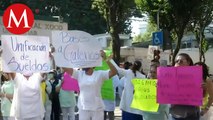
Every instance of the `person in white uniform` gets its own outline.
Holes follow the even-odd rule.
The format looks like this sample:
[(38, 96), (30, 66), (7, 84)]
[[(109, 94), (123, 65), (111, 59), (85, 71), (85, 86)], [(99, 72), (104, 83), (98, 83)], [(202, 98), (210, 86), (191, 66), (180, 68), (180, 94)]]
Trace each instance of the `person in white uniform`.
[(3, 73), (1, 77), (2, 82), (3, 80), (3, 86), (2, 84), (0, 93), (1, 105), (1, 111), (3, 119), (4, 120), (10, 120), (14, 118), (10, 117), (10, 111), (13, 97), (14, 89), (14, 83), (12, 79), (11, 78), (10, 74), (7, 73)]
[(10, 115), (15, 117), (15, 120), (42, 120), (44, 116), (44, 111), (45, 113), (44, 107), (42, 101), (42, 99), (40, 85), (43, 79), (44, 75), (45, 74), (39, 73), (34, 73), (24, 74), (26, 75), (19, 73), (11, 73), (11, 76), (14, 81), (15, 84), (14, 95), (12, 103), (11, 111)]
[(120, 104), (120, 108), (122, 111), (122, 120), (143, 120), (142, 111), (135, 109), (134, 109), (130, 107), (132, 102), (134, 90), (134, 88), (131, 81), (135, 78), (140, 78), (142, 79), (147, 77), (140, 72), (140, 71), (142, 64), (141, 62), (136, 60), (133, 64), (132, 68), (127, 70), (123, 69), (116, 65), (116, 63), (112, 61), (112, 63), (116, 68), (118, 72), (119, 75), (121, 75), (125, 76), (126, 79), (124, 84), (124, 88), (121, 99)]
[(108, 65), (110, 69), (111, 70), (102, 70), (94, 71), (93, 68), (85, 68), (82, 70), (77, 70), (70, 68), (63, 68), (65, 72), (69, 73), (73, 78), (77, 79), (79, 84), (80, 90), (79, 98), (78, 99), (79, 119), (80, 120), (104, 120), (104, 105), (101, 96), (101, 87), (103, 83), (104, 80), (107, 80), (113, 76), (117, 74), (117, 70), (115, 68), (111, 63), (109, 60), (106, 60), (106, 56), (104, 52), (102, 51), (101, 50), (101, 55)]

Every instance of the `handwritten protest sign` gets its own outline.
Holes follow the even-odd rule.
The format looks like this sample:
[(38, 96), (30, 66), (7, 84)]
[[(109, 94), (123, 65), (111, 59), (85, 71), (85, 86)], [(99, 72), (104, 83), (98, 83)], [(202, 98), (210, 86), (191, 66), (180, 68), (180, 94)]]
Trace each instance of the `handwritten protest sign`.
[(88, 33), (82, 31), (72, 30), (70, 31), (53, 31), (52, 34), (52, 42), (55, 49), (56, 50), (54, 55), (55, 57), (56, 66), (63, 67), (82, 68), (98, 66), (102, 66), (101, 65), (102, 58), (100, 54), (101, 46), (100, 42), (94, 37)]
[(197, 106), (202, 105), (202, 89), (201, 85), (202, 81), (202, 67), (198, 66), (190, 66), (186, 67), (158, 67), (157, 72), (158, 83), (157, 86), (157, 100), (159, 103), (166, 104), (174, 104), (189, 105), (193, 105)]
[(157, 112), (159, 107), (159, 104), (157, 103), (156, 96), (156, 80), (150, 79), (133, 79), (132, 81), (134, 88), (134, 93), (133, 100), (131, 106), (133, 108), (138, 109), (144, 111), (153, 112)]
[[(102, 86), (101, 91), (102, 99), (107, 100), (115, 100), (114, 91), (113, 84), (113, 80), (111, 79), (107, 80), (105, 80)], [(102, 66), (96, 67), (95, 70), (108, 70), (109, 68), (108, 64), (104, 61), (102, 61)], [(109, 56), (112, 52), (108, 50), (106, 52), (105, 50), (106, 56)]]
[(65, 72), (63, 76), (64, 78), (62, 85), (62, 89), (64, 90), (71, 91), (75, 91), (79, 93), (80, 92), (79, 88), (78, 81), (70, 76), (69, 74)]
[(2, 46), (3, 50), (2, 57), (3, 71), (6, 72), (18, 72), (22, 73), (27, 72), (49, 72), (50, 70), (49, 50), (49, 37), (35, 36), (26, 36), (6, 35), (2, 35), (1, 38), (2, 42)]

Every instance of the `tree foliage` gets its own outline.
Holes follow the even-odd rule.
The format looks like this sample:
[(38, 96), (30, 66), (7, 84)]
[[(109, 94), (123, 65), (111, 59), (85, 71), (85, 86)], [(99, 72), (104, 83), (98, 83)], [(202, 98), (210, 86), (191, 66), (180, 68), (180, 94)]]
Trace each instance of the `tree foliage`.
[(160, 27), (162, 29), (166, 29), (174, 34), (176, 34), (172, 36), (177, 36), (177, 41), (175, 49), (173, 53), (172, 54), (172, 63), (174, 66), (174, 61), (176, 56), (179, 51), (181, 43), (181, 40), (183, 36), (185, 30), (187, 26), (190, 22), (194, 13), (196, 8), (199, 7), (202, 2), (202, 0), (157, 0), (159, 1), (153, 0), (136, 0), (136, 2), (140, 5), (138, 5), (143, 11), (147, 12), (151, 19), (157, 23), (157, 14), (159, 11)]
[(201, 62), (205, 62), (205, 53), (208, 49), (208, 43), (205, 37), (204, 32), (205, 28), (212, 22), (213, 16), (213, 0), (202, 0), (202, 4), (198, 7), (196, 8), (194, 13), (193, 15), (193, 19), (191, 21), (190, 27), (188, 28), (192, 28), (192, 30), (194, 33), (199, 44), (199, 61)]
[(35, 15), (40, 16), (47, 16), (51, 17), (53, 16), (57, 16), (64, 20), (64, 21), (68, 23), (68, 29), (71, 30), (80, 30), (85, 31), (91, 34), (96, 34), (105, 33), (107, 30), (107, 26), (106, 21), (100, 14), (97, 10), (98, 9), (91, 9), (92, 3), (92, 1), (88, 0), (39, 0), (10, 0), (6, 1), (4, 0), (0, 0), (0, 10), (4, 10), (10, 5), (14, 3), (22, 3), (28, 5), (34, 13)]
[(93, 8), (98, 8), (100, 13), (104, 16), (107, 22), (108, 30), (111, 35), (112, 39), (112, 45), (113, 57), (116, 62), (119, 63), (120, 57), (120, 42), (119, 33), (130, 33), (127, 31), (129, 31), (126, 26), (128, 26), (130, 25), (129, 18), (135, 15), (137, 15), (137, 11), (135, 8), (136, 5), (135, 5), (134, 1), (128, 0), (94, 0), (93, 4)]
[(152, 33), (156, 31), (157, 31), (157, 27), (156, 24), (150, 21), (149, 20), (146, 31), (144, 32), (146, 33), (140, 34), (138, 35), (133, 38), (133, 42), (137, 42), (148, 41), (152, 40)]

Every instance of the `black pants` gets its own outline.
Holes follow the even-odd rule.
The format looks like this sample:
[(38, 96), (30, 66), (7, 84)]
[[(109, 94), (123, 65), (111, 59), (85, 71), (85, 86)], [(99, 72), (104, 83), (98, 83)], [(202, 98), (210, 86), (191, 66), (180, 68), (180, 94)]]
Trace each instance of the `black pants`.
[(114, 111), (104, 111), (104, 120), (108, 120), (106, 119), (109, 118), (109, 120), (114, 120)]
[(52, 101), (52, 107), (51, 116), (51, 120), (60, 120), (60, 115), (61, 111), (60, 107), (59, 98), (58, 97), (54, 97)]

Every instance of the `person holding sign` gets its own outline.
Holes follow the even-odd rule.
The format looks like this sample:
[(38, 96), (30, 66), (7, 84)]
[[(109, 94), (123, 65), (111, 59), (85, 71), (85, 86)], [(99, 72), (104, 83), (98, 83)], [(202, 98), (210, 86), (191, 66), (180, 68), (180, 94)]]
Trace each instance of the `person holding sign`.
[(104, 120), (104, 105), (101, 96), (101, 87), (103, 83), (104, 80), (107, 80), (113, 76), (117, 74), (117, 72), (115, 68), (107, 58), (106, 60), (106, 56), (104, 52), (105, 51), (101, 51), (101, 55), (108, 65), (110, 69), (111, 70), (99, 70), (95, 71), (92, 67), (88, 68), (83, 68), (83, 70), (78, 70), (71, 68), (63, 68), (65, 72), (69, 73), (73, 78), (77, 79), (79, 84), (80, 90), (80, 92), (78, 100), (79, 116), (79, 120)]
[[(144, 120), (167, 120), (168, 118), (168, 105), (166, 105), (160, 104), (158, 109), (157, 112), (147, 112), (143, 111), (143, 116)], [(159, 62), (155, 62), (155, 64), (152, 60), (151, 62), (153, 62), (150, 67), (150, 69), (148, 75), (148, 79), (157, 79), (157, 67), (161, 66), (160, 65)]]
[[(59, 98), (62, 114), (63, 112), (63, 120), (75, 120), (75, 112), (76, 100), (75, 95), (73, 90), (64, 90), (63, 87), (60, 86)], [(62, 80), (62, 84), (66, 84), (65, 83), (64, 81), (68, 79), (71, 80), (69, 79), (73, 79), (70, 75), (65, 72), (63, 75)], [(70, 99), (67, 99), (68, 98)]]
[(41, 94), (40, 83), (42, 82), (44, 75), (43, 73), (27, 73), (23, 74), (19, 73), (10, 73), (12, 78), (14, 81), (15, 85), (14, 98), (12, 103), (11, 112), (11, 116), (14, 116), (16, 120), (42, 120), (44, 116), (44, 111), (45, 113), (44, 106), (42, 100)]
[(213, 85), (212, 80), (209, 79), (209, 74), (208, 67), (205, 63), (201, 62), (198, 62), (194, 64), (197, 66), (202, 66), (203, 70), (203, 106), (201, 108), (201, 116), (204, 116), (200, 118), (203, 120), (207, 120), (208, 115), (205, 114), (208, 113), (209, 109), (211, 106), (213, 102)]
[(39, 36), (32, 36), (18, 35), (20, 36), (12, 35), (2, 35), (1, 37), (3, 50), (2, 55), (3, 67), (3, 71), (10, 73), (15, 85), (13, 99), (11, 108), (10, 115), (11, 116), (15, 117), (15, 120), (43, 120), (44, 114), (45, 113), (40, 86), (41, 83), (44, 78), (45, 73), (50, 71), (50, 61), (49, 63), (50, 57), (49, 44), (49, 37)]
[(125, 76), (126, 80), (124, 84), (124, 89), (122, 95), (121, 101), (120, 104), (120, 108), (122, 111), (122, 120), (143, 120), (142, 112), (140, 110), (132, 109), (131, 106), (130, 108), (133, 97), (134, 88), (131, 81), (132, 81), (133, 78), (145, 78), (145, 74), (144, 76), (140, 71), (142, 64), (140, 61), (135, 61), (131, 69), (127, 69), (127, 70), (121, 68), (117, 66), (115, 62), (112, 62), (114, 66), (115, 66), (118, 71), (118, 73)]
[[(170, 113), (172, 117), (171, 119), (174, 120), (199, 120), (200, 118), (200, 113), (199, 106), (185, 105), (172, 105), (171, 104)], [(175, 67), (176, 67), (183, 66), (181, 67), (188, 66), (193, 66), (193, 62), (191, 58), (188, 54), (184, 53), (180, 53), (177, 57), (175, 61)]]

